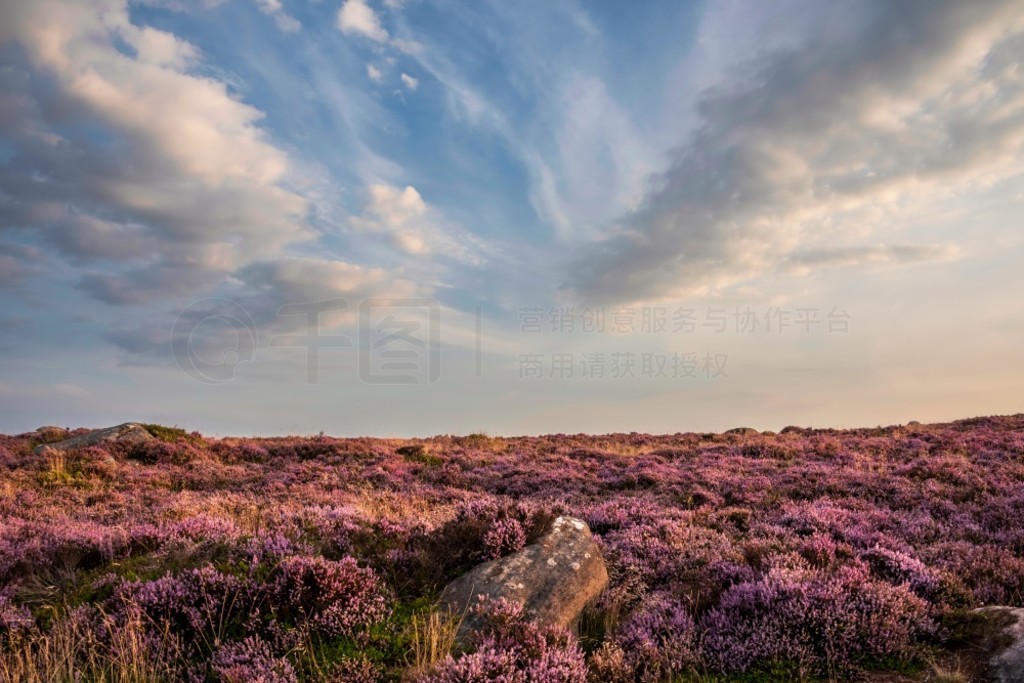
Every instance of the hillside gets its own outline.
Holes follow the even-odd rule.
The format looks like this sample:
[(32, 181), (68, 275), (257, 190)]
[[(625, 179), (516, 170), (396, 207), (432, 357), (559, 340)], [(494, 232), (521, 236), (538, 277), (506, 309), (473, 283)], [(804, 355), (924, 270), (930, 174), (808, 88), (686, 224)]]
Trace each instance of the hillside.
[[(419, 440), (314, 438), (214, 438), (148, 425), (152, 439), (68, 450), (33, 449), (70, 436), (56, 427), (0, 439), (0, 680), (31, 680), (42, 667), (71, 668), (110, 680), (339, 681), (622, 681), (947, 680), (984, 680), (977, 606), (1024, 606), (1024, 415), (970, 419), (949, 424), (846, 430), (785, 429), (783, 433), (556, 435), (537, 437), (444, 436)], [(507, 609), (493, 608), (491, 632), (450, 657), (452, 625), (432, 606), (445, 584), (481, 562), (507, 555), (536, 540), (557, 515), (570, 514), (587, 522), (606, 560), (611, 585), (584, 614), (576, 635), (532, 629)]]

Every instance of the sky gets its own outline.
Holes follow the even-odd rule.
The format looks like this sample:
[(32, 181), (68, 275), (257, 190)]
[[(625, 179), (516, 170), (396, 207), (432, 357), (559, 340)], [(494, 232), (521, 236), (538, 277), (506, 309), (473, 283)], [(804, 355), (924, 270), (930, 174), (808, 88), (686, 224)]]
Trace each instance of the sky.
[(494, 434), (717, 431), (733, 427), (856, 427), (1024, 412), (1024, 14), (1020, 0), (652, 0), (638, 4), (611, 0), (35, 0), (0, 3), (0, 431), (19, 433), (47, 424), (100, 427), (127, 421), (158, 422), (214, 435), (309, 434), (404, 436), (479, 432)]

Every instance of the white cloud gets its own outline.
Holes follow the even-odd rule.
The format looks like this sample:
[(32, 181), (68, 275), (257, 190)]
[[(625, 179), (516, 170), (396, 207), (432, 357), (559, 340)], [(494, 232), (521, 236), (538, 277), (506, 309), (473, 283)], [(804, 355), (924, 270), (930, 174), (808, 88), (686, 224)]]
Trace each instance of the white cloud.
[(480, 266), (502, 249), (500, 245), (485, 242), (458, 226), (446, 221), (440, 213), (428, 205), (414, 187), (408, 185), (403, 189), (384, 184), (373, 184), (367, 189), (368, 198), (362, 215), (349, 220), (351, 225), (357, 229), (381, 235), (396, 249), (406, 254), (417, 256), (432, 254), (474, 266)]
[(380, 69), (371, 64), (367, 64), (367, 74), (370, 79), (375, 82), (381, 82), (383, 78), (383, 74)]
[(578, 73), (566, 78), (553, 105), (561, 113), (552, 151), (546, 161), (537, 159), (531, 165), (534, 182), (533, 196), (535, 209), (553, 225), (565, 241), (571, 243), (593, 236), (596, 228), (610, 216), (634, 206), (641, 195), (648, 175), (655, 169), (653, 162), (659, 154), (638, 134), (631, 118), (608, 90), (604, 82), (594, 76)]
[(182, 11), (184, 12), (191, 11), (215, 9), (229, 0), (134, 0), (141, 5), (146, 5), (164, 8), (176, 11)]
[(416, 56), (422, 53), (423, 49), (424, 49), (422, 44), (414, 40), (398, 38), (395, 38), (390, 41), (392, 46), (399, 51), (409, 55)]
[(138, 31), (131, 32), (131, 40), (139, 61), (151, 65), (179, 70), (183, 70), (192, 66), (198, 61), (199, 51), (190, 44), (177, 38), (172, 34), (147, 27), (139, 27)]
[(400, 77), (403, 84), (408, 90), (412, 91), (416, 91), (420, 82), (415, 78), (403, 72)]
[(386, 224), (393, 227), (399, 227), (425, 214), (428, 209), (418, 191), (413, 186), (407, 186), (402, 190), (384, 185), (374, 185), (369, 188), (370, 198), (367, 210), (376, 215)]
[(346, 299), (350, 307), (322, 320), (327, 327), (351, 322), (359, 301), (373, 296), (403, 297), (421, 296), (430, 292), (407, 280), (397, 278), (386, 269), (366, 267), (339, 261), (314, 258), (283, 258), (253, 263), (240, 270), (237, 278), (246, 285), (246, 293), (238, 298), (244, 309), (251, 314), (258, 325), (270, 323), (282, 326), (303, 325), (306, 321), (277, 315), (282, 305), (310, 303), (338, 298)]
[(284, 11), (281, 0), (256, 0), (260, 8), (261, 12), (273, 18), (278, 28), (285, 32), (298, 32), (301, 28), (301, 24), (295, 19)]
[(651, 178), (650, 189), (639, 208), (623, 217), (615, 237), (592, 246), (576, 264), (570, 282), (583, 297), (608, 301), (633, 301), (699, 294), (731, 287), (777, 269), (782, 264), (820, 265), (919, 261), (925, 258), (948, 258), (947, 252), (926, 247), (875, 248), (851, 242), (851, 238), (892, 238), (893, 227), (944, 197), (967, 192), (1024, 171), (1024, 82), (1012, 65), (1024, 57), (1024, 17), (1013, 0), (986, 0), (966, 6), (956, 1), (892, 3), (880, 1), (859, 5), (871, 20), (848, 35), (815, 35), (808, 41), (747, 64), (730, 81), (706, 92), (696, 107), (700, 118), (696, 133), (679, 148), (668, 171)]
[[(135, 363), (148, 358), (164, 361), (168, 346), (207, 357), (213, 357), (226, 348), (237, 348), (240, 333), (255, 335), (254, 343), (265, 344), (276, 334), (306, 331), (309, 318), (303, 312), (311, 308), (320, 309), (316, 324), (324, 331), (354, 324), (361, 300), (373, 297), (401, 298), (429, 296), (433, 291), (427, 286), (398, 277), (388, 270), (321, 258), (283, 257), (252, 262), (235, 272), (232, 283), (219, 289), (214, 296), (200, 300), (182, 310), (172, 326), (161, 320), (132, 320), (130, 326), (114, 328), (105, 335), (108, 341), (133, 355)], [(294, 307), (294, 315), (281, 310), (285, 306)]]
[(394, 245), (409, 254), (423, 254), (430, 251), (424, 232), (425, 224), (421, 219), (427, 214), (428, 209), (417, 190), (411, 186), (407, 186), (403, 190), (383, 184), (376, 184), (369, 187), (369, 198), (363, 217), (353, 219), (353, 225), (359, 228), (381, 232), (388, 235)]
[(361, 35), (377, 42), (386, 42), (390, 39), (388, 32), (384, 29), (376, 12), (363, 0), (345, 0), (337, 15), (337, 26), (344, 33), (348, 34)]
[[(660, 127), (638, 122), (637, 109), (646, 111), (645, 99), (661, 100), (654, 94), (620, 100), (614, 88), (615, 70), (601, 66), (610, 47), (579, 2), (551, 3), (526, 13), (507, 3), (488, 3), (476, 21), (502, 26), (494, 36), (496, 55), (501, 61), (498, 76), (479, 81), (464, 53), (469, 48), (436, 41), (414, 55), (421, 70), (442, 86), (452, 117), (505, 139), (508, 149), (518, 155), (529, 179), (529, 201), (535, 213), (565, 246), (594, 238), (610, 218), (634, 207), (642, 194), (647, 176), (664, 163), (665, 140)], [(494, 90), (507, 90), (531, 103), (529, 113), (517, 112), (493, 97)], [(645, 73), (637, 77), (654, 79)]]
[[(200, 56), (194, 47), (171, 34), (131, 23), (126, 0), (108, 0), (87, 4), (55, 0), (4, 6), (0, 23), (0, 41), (21, 43), (33, 68), (53, 78), (62, 104), (59, 112), (39, 104), (53, 95), (37, 90), (39, 81), (14, 68), (0, 75), (13, 103), (0, 125), (14, 133), (20, 164), (0, 169), (0, 191), (20, 199), (18, 203), (0, 203), (0, 224), (35, 230), (73, 261), (112, 260), (126, 263), (129, 268), (83, 275), (81, 289), (110, 303), (131, 303), (192, 292), (215, 283), (234, 268), (314, 236), (305, 223), (308, 201), (285, 186), (292, 167), (286, 154), (269, 140), (259, 125), (264, 113), (232, 97), (223, 83), (189, 73)], [(105, 133), (98, 138), (82, 131), (84, 127), (58, 131), (57, 118), (73, 117)], [(120, 44), (135, 47), (136, 55), (125, 54)], [(106, 139), (116, 140), (116, 156), (107, 145)]]

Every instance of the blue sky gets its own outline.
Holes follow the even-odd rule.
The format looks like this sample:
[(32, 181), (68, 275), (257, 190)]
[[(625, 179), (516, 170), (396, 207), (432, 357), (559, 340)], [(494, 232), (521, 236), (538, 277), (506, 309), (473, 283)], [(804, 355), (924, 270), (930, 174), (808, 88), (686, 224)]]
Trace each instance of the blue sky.
[[(400, 435), (479, 431), (502, 433), (713, 430), (742, 424), (771, 430), (790, 424), (849, 426), (1022, 411), (1024, 244), (1019, 217), (1024, 199), (1024, 14), (1015, 0), (938, 1), (502, 2), (439, 0), (39, 0), (0, 8), (0, 427), (18, 432), (49, 423), (77, 426), (139, 420), (176, 424), (214, 434), (315, 432)], [(426, 339), (405, 379), (379, 372), (376, 339), (390, 324)], [(326, 301), (315, 332), (352, 343), (308, 353), (308, 318), (283, 312)], [(605, 330), (582, 329), (602, 311)]]

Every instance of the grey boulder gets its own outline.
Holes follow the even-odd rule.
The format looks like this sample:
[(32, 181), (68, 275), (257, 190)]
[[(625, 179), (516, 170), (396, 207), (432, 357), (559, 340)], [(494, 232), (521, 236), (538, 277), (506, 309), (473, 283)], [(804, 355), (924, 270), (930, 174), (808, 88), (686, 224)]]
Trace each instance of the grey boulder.
[(1024, 679), (1024, 608), (1000, 607), (989, 607), (981, 610), (988, 613), (997, 612), (1004, 614), (1012, 619), (1008, 625), (1001, 631), (999, 640), (1003, 643), (1008, 643), (1008, 646), (994, 654), (989, 661), (989, 666), (992, 679), (995, 683), (1021, 683)]
[(35, 454), (41, 454), (48, 449), (63, 451), (110, 443), (129, 444), (138, 444), (155, 440), (154, 436), (142, 425), (137, 423), (126, 423), (113, 427), (95, 430), (61, 441), (39, 445), (35, 449)]
[(440, 600), (441, 606), (463, 617), (458, 636), (460, 640), (482, 627), (482, 617), (472, 609), (482, 596), (489, 600), (507, 599), (522, 604), (524, 616), (535, 623), (570, 628), (575, 626), (584, 608), (595, 600), (608, 584), (608, 575), (604, 559), (585, 522), (571, 517), (558, 517), (548, 533), (537, 542), (507, 556), (481, 564), (449, 584), (443, 592)]

